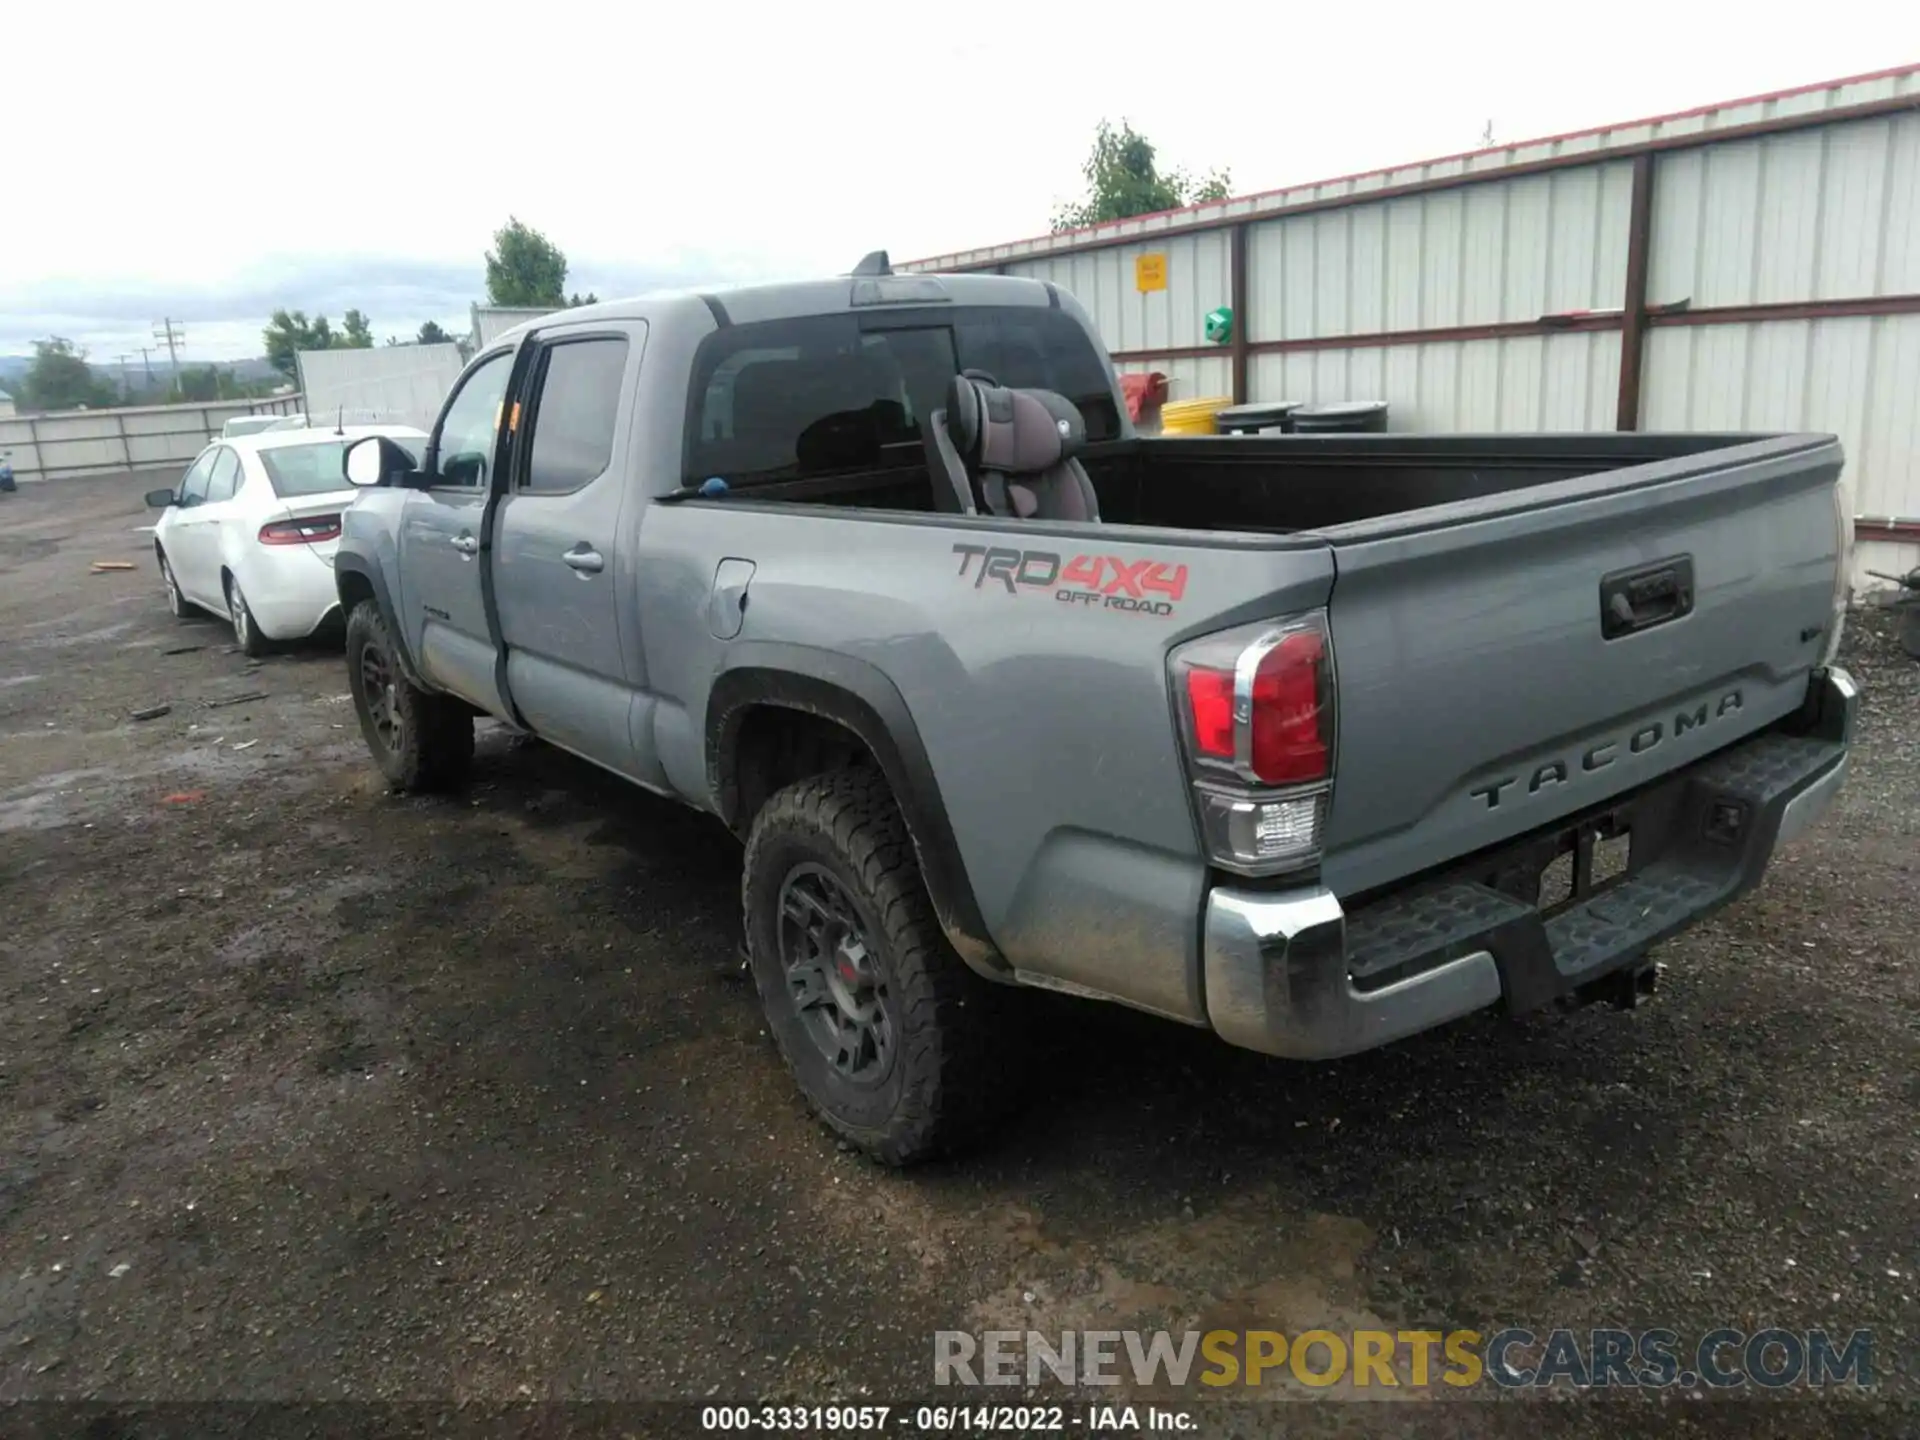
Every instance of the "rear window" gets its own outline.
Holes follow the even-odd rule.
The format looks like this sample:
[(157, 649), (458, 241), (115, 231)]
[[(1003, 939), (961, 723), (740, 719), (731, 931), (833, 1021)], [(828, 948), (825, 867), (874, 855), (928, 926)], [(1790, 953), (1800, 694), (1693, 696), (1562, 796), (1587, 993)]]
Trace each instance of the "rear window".
[(948, 380), (961, 369), (983, 370), (1004, 386), (1049, 389), (1070, 398), (1082, 412), (1092, 441), (1118, 435), (1118, 412), (1105, 359), (1072, 318), (1057, 310), (973, 309), (866, 317), (844, 313), (728, 327), (707, 338), (696, 359), (690, 403), (686, 479), (692, 485), (717, 475), (736, 482), (767, 481), (920, 462), (924, 418), (944, 405)]
[(344, 477), (343, 454), (349, 441), (338, 440), (297, 446), (280, 446), (258, 452), (276, 495), (287, 498), (347, 490), (351, 487)]

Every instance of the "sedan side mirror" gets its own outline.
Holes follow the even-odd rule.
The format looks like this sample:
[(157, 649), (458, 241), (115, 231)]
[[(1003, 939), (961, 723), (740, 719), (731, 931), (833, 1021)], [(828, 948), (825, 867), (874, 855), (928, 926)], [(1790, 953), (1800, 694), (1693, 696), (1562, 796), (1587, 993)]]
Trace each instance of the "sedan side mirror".
[(368, 436), (354, 442), (343, 453), (343, 471), (348, 482), (357, 487), (391, 486), (401, 484), (405, 477), (417, 470), (417, 459), (410, 453), (387, 436)]
[(173, 506), (178, 502), (175, 491), (169, 488), (152, 490), (146, 493), (144, 499), (146, 506), (150, 508), (163, 509)]

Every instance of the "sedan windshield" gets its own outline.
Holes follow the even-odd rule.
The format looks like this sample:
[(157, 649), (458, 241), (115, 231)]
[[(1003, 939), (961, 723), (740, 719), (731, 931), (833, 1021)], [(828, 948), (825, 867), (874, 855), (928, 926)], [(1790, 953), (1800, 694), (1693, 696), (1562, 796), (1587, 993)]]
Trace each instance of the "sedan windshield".
[(260, 449), (259, 455), (276, 495), (283, 498), (322, 494), (351, 488), (343, 473), (343, 456), (348, 440), (334, 440), (312, 444), (281, 446)]

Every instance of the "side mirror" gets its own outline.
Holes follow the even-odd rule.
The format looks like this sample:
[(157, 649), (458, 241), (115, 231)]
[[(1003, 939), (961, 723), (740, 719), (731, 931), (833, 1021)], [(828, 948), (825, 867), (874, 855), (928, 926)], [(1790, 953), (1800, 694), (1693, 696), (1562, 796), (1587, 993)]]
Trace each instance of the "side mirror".
[(176, 493), (172, 488), (148, 491), (144, 497), (144, 502), (148, 508), (164, 509), (175, 505), (177, 501)]
[(348, 482), (357, 487), (369, 487), (399, 484), (409, 474), (417, 469), (417, 461), (413, 455), (386, 436), (368, 436), (356, 441), (347, 447), (343, 454), (343, 471)]

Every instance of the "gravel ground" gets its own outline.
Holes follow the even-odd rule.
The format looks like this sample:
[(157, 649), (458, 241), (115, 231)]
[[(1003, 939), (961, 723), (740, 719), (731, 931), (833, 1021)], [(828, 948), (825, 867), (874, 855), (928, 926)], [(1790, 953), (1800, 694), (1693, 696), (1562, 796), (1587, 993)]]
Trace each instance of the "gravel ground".
[[(898, 1177), (839, 1150), (802, 1113), (736, 961), (738, 846), (716, 825), (494, 730), (483, 733), (474, 786), (457, 800), (390, 798), (363, 757), (338, 653), (311, 647), (249, 668), (222, 625), (169, 618), (150, 562), (136, 476), (22, 488), (0, 514), (0, 1400), (904, 1399), (927, 1396), (936, 1329), (1472, 1327), (1873, 1328), (1882, 1399), (1913, 1396), (1920, 1293), (1920, 989), (1913, 964), (1920, 674), (1873, 615), (1855, 617), (1846, 658), (1867, 689), (1853, 773), (1836, 814), (1782, 857), (1761, 890), (1663, 950), (1662, 994), (1647, 1008), (1508, 1023), (1487, 1017), (1337, 1065), (1288, 1066), (1119, 1010), (1064, 1002), (1031, 1104), (993, 1152)], [(1541, 1422), (1607, 1435), (1737, 1426), (1741, 1433), (1895, 1434), (1893, 1411), (1837, 1394), (1762, 1406), (1680, 1394), (1657, 1400), (1396, 1406), (1397, 1417), (1444, 1408), (1468, 1429), (1532, 1434)], [(1386, 1413), (1341, 1385), (1310, 1406), (1196, 1406), (1210, 1435), (1288, 1424), (1371, 1432)], [(90, 574), (93, 559), (139, 560), (134, 573)]]

